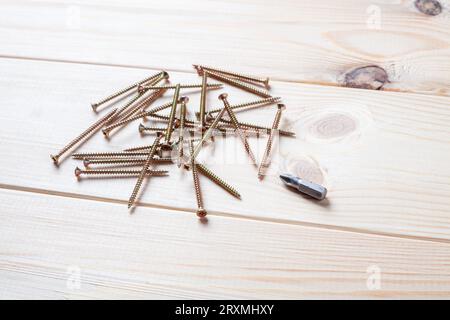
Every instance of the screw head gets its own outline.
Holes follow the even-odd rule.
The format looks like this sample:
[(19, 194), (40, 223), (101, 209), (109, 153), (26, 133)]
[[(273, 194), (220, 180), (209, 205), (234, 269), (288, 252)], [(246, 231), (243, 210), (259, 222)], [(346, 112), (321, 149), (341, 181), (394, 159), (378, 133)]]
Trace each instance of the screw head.
[(110, 137), (107, 135), (109, 135), (109, 131), (105, 128), (101, 130), (103, 131), (102, 132), (105, 138), (106, 138)]
[(142, 123), (140, 124), (139, 125), (138, 129), (141, 134), (144, 132), (146, 127)]
[(162, 72), (162, 77), (167, 80), (168, 78), (169, 80), (170, 76), (168, 72), (164, 70)]
[(197, 212), (197, 216), (200, 218), (202, 218), (206, 217), (207, 213), (207, 211), (203, 208), (198, 208)]
[(176, 118), (174, 121), (174, 123), (173, 123), (175, 128), (178, 128), (180, 126), (181, 122), (181, 120)]
[(218, 98), (220, 100), (225, 100), (228, 96), (228, 94), (227, 93), (223, 93), (219, 95)]
[(97, 111), (98, 104), (96, 103), (92, 103), (91, 106), (94, 112), (98, 112)]
[(200, 77), (203, 73), (203, 69), (198, 65), (195, 65), (195, 63), (193, 66), (196, 70), (199, 76), (200, 74)]
[(181, 96), (179, 100), (180, 103), (188, 103), (189, 101), (189, 97), (187, 96)]
[(50, 155), (50, 156), (56, 166), (57, 164), (58, 166), (59, 156), (55, 155)]
[(81, 175), (81, 169), (78, 167), (76, 167), (74, 171), (75, 176), (78, 177)]
[(286, 108), (287, 107), (283, 104), (277, 104), (278, 109), (281, 110), (285, 110)]

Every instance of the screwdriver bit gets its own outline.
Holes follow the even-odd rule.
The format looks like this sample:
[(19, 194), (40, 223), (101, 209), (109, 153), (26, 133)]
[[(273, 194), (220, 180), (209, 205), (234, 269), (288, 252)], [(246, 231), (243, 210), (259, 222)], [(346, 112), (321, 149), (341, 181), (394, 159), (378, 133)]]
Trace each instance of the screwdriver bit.
[(326, 188), (318, 184), (308, 181), (302, 179), (293, 175), (289, 174), (281, 174), (280, 177), (283, 182), (287, 185), (296, 189), (301, 192), (319, 200), (323, 200), (326, 196), (327, 192)]

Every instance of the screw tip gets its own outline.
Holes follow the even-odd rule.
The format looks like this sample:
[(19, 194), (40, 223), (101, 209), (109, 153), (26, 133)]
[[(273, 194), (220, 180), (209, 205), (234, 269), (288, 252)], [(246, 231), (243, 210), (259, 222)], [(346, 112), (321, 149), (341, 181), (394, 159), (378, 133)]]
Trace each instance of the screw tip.
[(82, 171), (81, 170), (79, 167), (76, 167), (74, 171), (75, 176), (78, 177), (80, 176)]
[(203, 208), (198, 208), (197, 212), (197, 216), (200, 218), (202, 218), (206, 217), (207, 213), (207, 211)]
[(59, 156), (55, 155), (50, 155), (50, 156), (53, 161), (55, 165), (58, 165), (59, 160)]
[(218, 98), (220, 100), (225, 100), (228, 96), (228, 94), (227, 93), (223, 93), (219, 95)]

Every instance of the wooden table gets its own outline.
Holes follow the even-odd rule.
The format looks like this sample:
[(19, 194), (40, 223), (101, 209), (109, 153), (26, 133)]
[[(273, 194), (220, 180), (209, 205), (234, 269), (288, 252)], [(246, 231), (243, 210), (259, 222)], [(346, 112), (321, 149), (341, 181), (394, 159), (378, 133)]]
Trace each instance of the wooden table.
[[(434, 16), (420, 12), (412, 0), (230, 1), (89, 1), (13, 1), (3, 1), (0, 12), (1, 167), (0, 184), (0, 298), (84, 299), (89, 298), (277, 298), (450, 298), (450, 0), (440, 0), (423, 12), (440, 13)], [(209, 219), (203, 224), (195, 217), (196, 205), (191, 174), (169, 165), (170, 178), (150, 178), (136, 208), (131, 214), (125, 206), (136, 179), (74, 179), (73, 170), (78, 163), (69, 158), (56, 168), (48, 157), (100, 116), (91, 111), (90, 103), (121, 87), (164, 68), (170, 73), (172, 82), (201, 82), (190, 64), (201, 63), (271, 78), (271, 94), (282, 97), (287, 109), (281, 125), (296, 132), (296, 138), (281, 138), (274, 172), (259, 183), (254, 168), (245, 164), (207, 162), (210, 167), (242, 193), (242, 201), (237, 200), (206, 179), (200, 176)], [(139, 137), (135, 122), (106, 140), (99, 133), (78, 151), (117, 150), (154, 141), (151, 136)], [(330, 190), (326, 201), (313, 202), (285, 188), (275, 173), (286, 171), (323, 184)], [(246, 159), (238, 139), (220, 139), (203, 151), (203, 159)], [(271, 125), (275, 110), (274, 105), (251, 112), (239, 112), (239, 119)], [(232, 104), (253, 99), (252, 95), (226, 86)], [(199, 92), (190, 90), (189, 116), (198, 108)], [(208, 93), (208, 107), (220, 106), (219, 91)], [(355, 89), (348, 86), (363, 86), (374, 90)], [(170, 92), (160, 101), (171, 101)], [(264, 146), (266, 137), (258, 139)]]

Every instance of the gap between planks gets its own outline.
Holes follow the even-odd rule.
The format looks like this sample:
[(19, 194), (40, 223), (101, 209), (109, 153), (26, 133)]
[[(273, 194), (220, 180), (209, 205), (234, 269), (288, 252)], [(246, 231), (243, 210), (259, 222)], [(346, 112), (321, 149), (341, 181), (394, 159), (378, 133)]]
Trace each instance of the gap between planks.
[[(172, 72), (188, 74), (196, 74), (195, 70), (191, 72), (183, 69), (171, 68), (163, 68), (156, 66), (148, 66), (120, 64), (106, 63), (83, 61), (60, 59), (43, 58), (11, 55), (0, 55), (0, 59), (22, 60), (27, 61), (47, 62), (54, 63), (76, 64), (83, 65), (89, 65), (102, 67), (126, 68), (140, 70), (164, 70), (168, 72)], [(290, 83), (297, 84), (302, 84), (320, 86), (353, 89), (336, 83), (331, 83), (315, 81), (309, 81), (291, 80), (283, 78), (274, 77), (270, 77), (270, 82)], [(408, 94), (418, 94), (428, 96), (428, 94), (411, 90), (402, 90), (383, 88), (375, 91), (398, 92)], [(232, 71), (238, 71), (237, 67), (229, 69)], [(254, 74), (254, 76), (265, 76), (258, 74)], [(188, 64), (198, 63), (194, 61)], [(371, 90), (369, 89), (359, 89), (362, 90)]]
[[(208, 216), (217, 216), (226, 218), (251, 221), (269, 223), (297, 226), (353, 233), (365, 235), (369, 235), (396, 238), (410, 240), (422, 241), (435, 243), (450, 244), (450, 240), (431, 237), (405, 235), (393, 233), (372, 231), (365, 229), (321, 224), (302, 221), (293, 221), (291, 220), (249, 216), (243, 215), (236, 213), (214, 211), (208, 210)], [(0, 183), (0, 189), (37, 194), (66, 198), (86, 200), (100, 202), (104, 203), (123, 204), (124, 208), (128, 201), (118, 199), (96, 196), (92, 196), (74, 193), (43, 189), (10, 185)], [(138, 208), (143, 208), (164, 209), (180, 213), (192, 212), (194, 218), (196, 210), (179, 207), (138, 202)]]

